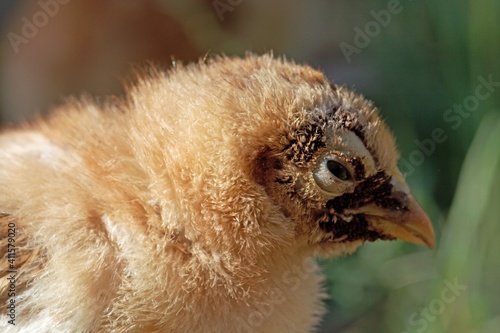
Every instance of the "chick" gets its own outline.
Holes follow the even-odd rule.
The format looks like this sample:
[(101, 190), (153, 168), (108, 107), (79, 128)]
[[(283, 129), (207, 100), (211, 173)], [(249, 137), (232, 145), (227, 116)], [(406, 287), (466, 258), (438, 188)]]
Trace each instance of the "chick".
[(269, 55), (249, 55), (244, 58), (219, 57), (167, 71), (151, 67), (128, 86), (126, 97), (100, 102), (86, 98), (71, 101), (55, 110), (50, 117), (20, 128), (5, 130), (0, 137), (0, 214), (2, 255), (1, 270), (2, 331), (35, 332), (314, 332), (324, 312), (322, 276), (311, 257), (348, 254), (367, 241), (398, 238), (433, 248), (434, 240), (432, 225), (410, 192), (397, 166), (398, 156), (393, 139), (372, 103), (343, 87), (333, 84), (320, 71)]

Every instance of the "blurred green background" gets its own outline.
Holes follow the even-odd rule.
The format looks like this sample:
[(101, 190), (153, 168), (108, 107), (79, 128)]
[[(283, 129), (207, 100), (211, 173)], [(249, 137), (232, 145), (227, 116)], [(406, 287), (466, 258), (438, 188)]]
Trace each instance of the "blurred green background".
[(0, 5), (3, 34), (0, 57), (0, 111), (4, 124), (14, 124), (36, 113), (42, 113), (65, 95), (86, 92), (98, 95), (121, 93), (121, 84), (132, 64), (153, 60), (157, 62), (190, 61), (206, 54), (242, 55), (247, 50), (260, 53), (271, 50), (325, 71), (331, 79), (355, 89), (375, 101), (396, 136), (401, 153), (401, 165), (413, 192), (433, 221), (437, 236), (437, 249), (433, 251), (399, 241), (368, 244), (352, 256), (320, 263), (327, 275), (327, 287), (332, 297), (320, 332), (367, 332), (442, 332), (495, 333), (500, 331), (500, 241), (500, 165), (500, 0), (373, 1), (223, 0), (173, 1), (151, 0), (73, 0), (58, 7), (58, 11), (36, 29), (36, 33), (21, 42), (11, 33), (23, 36), (23, 17), (30, 19), (42, 9), (37, 1), (3, 1)]

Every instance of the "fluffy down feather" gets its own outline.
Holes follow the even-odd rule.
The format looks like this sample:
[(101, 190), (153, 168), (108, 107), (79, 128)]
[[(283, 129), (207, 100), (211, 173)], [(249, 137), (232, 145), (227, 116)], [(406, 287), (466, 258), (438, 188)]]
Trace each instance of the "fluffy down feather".
[[(329, 82), (321, 72), (267, 55), (250, 55), (243, 59), (222, 57), (167, 71), (151, 68), (129, 86), (125, 99), (114, 98), (101, 103), (87, 98), (69, 101), (52, 112), (51, 116), (18, 128), (4, 130), (0, 138), (0, 242), (3, 251), (0, 296), (3, 305), (15, 299), (16, 326), (9, 324), (8, 308), (2, 306), (0, 327), (3, 332), (313, 332), (324, 312), (321, 276), (312, 258), (316, 254), (331, 256), (354, 251), (362, 242), (397, 237), (432, 246), (432, 230), (396, 167), (397, 155), (392, 136), (378, 117), (376, 109), (362, 97)], [(350, 182), (333, 178), (333, 189), (326, 189), (318, 169), (325, 154), (335, 154), (352, 174)], [(14, 273), (9, 272), (7, 248), (10, 241), (15, 247)], [(9, 279), (13, 273), (16, 280), (15, 297), (9, 297)], [(426, 220), (419, 224), (410, 215)], [(14, 227), (16, 236), (8, 237)]]

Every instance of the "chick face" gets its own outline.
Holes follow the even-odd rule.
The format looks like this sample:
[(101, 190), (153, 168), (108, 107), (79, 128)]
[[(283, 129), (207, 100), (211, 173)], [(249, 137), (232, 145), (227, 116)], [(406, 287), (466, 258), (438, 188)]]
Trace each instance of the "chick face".
[[(311, 84), (310, 89), (317, 92), (305, 102), (290, 106), (291, 119), (296, 119), (285, 132), (270, 134), (277, 135), (272, 141), (281, 142), (281, 146), (262, 148), (257, 165), (261, 166), (258, 179), (273, 202), (279, 206), (285, 217), (296, 223), (297, 238), (305, 242), (319, 255), (330, 256), (352, 252), (366, 241), (401, 239), (417, 244), (434, 248), (434, 235), (431, 223), (413, 196), (397, 166), (398, 154), (393, 137), (380, 118), (375, 107), (361, 96), (325, 80), (308, 80), (306, 74), (303, 79)], [(287, 105), (281, 100), (280, 105)]]

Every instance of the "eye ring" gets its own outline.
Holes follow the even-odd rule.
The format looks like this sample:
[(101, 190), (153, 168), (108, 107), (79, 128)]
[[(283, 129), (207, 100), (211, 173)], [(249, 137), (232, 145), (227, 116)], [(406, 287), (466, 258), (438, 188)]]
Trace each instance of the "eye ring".
[(333, 153), (326, 153), (318, 159), (316, 166), (312, 174), (314, 181), (319, 188), (329, 193), (341, 193), (351, 186), (354, 179), (351, 166), (343, 158)]

